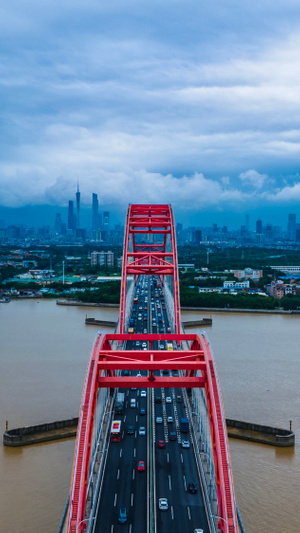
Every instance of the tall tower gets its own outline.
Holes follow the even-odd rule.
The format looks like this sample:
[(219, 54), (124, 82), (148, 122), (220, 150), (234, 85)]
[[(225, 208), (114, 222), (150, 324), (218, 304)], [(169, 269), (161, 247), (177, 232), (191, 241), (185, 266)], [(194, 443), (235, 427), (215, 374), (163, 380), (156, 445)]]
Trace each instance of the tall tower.
[(246, 231), (249, 232), (250, 228), (250, 221), (249, 214), (246, 214), (246, 223), (245, 228), (246, 226)]
[(262, 222), (261, 220), (257, 220), (256, 223), (256, 233), (258, 234), (262, 234)]
[(76, 224), (76, 228), (79, 229), (80, 229), (80, 199), (79, 184), (77, 183), (76, 201), (77, 219)]
[(76, 226), (76, 218), (74, 214), (74, 202), (70, 200), (68, 206), (68, 229), (74, 230)]
[(92, 229), (95, 230), (99, 228), (99, 222), (98, 203), (98, 199), (97, 194), (93, 193), (92, 194)]

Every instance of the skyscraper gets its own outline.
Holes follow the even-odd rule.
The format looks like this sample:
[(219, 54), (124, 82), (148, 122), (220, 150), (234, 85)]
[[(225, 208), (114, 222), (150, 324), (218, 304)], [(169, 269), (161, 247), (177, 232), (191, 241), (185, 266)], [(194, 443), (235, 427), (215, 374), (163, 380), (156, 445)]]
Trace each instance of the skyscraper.
[(98, 203), (98, 199), (97, 194), (93, 193), (92, 194), (92, 229), (95, 230), (99, 228), (99, 222)]
[(262, 234), (262, 222), (261, 220), (257, 220), (256, 223), (256, 233), (258, 234)]
[(77, 184), (76, 201), (77, 218), (76, 223), (76, 229), (80, 229), (80, 199), (79, 184)]
[(74, 214), (74, 202), (70, 200), (68, 206), (68, 229), (73, 230), (77, 229), (76, 228), (76, 217)]

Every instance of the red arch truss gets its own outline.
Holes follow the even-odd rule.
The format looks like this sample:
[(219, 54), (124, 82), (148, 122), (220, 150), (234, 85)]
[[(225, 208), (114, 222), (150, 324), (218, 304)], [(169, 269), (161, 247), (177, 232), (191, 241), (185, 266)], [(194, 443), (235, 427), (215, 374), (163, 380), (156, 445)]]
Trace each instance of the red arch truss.
[[(116, 334), (107, 334), (98, 338), (93, 349), (86, 376), (80, 412), (71, 488), (71, 496), (68, 531), (74, 533), (83, 530), (75, 527), (84, 521), (90, 458), (97, 395), (99, 387), (137, 387), (142, 388), (175, 387), (193, 387), (204, 388), (206, 395), (210, 425), (219, 509), (219, 530), (228, 533), (238, 533), (235, 499), (222, 398), (215, 364), (206, 338), (193, 334), (146, 334), (142, 335)], [(116, 350), (111, 347), (114, 340), (119, 344), (134, 339), (149, 342), (150, 350)], [(188, 343), (189, 348), (185, 350), (172, 351), (152, 349), (153, 342), (163, 340)], [(118, 370), (139, 370), (148, 370), (147, 376), (120, 376)], [(154, 371), (164, 369), (181, 370), (178, 376), (155, 376)]]
[[(127, 279), (130, 274), (136, 277), (140, 275), (157, 275), (162, 279), (166, 276), (172, 276), (173, 281), (174, 303), (175, 332), (179, 333), (181, 328), (179, 294), (179, 284), (177, 260), (176, 233), (173, 212), (170, 205), (150, 205), (137, 204), (128, 206), (124, 238), (122, 273), (119, 329), (121, 333), (125, 333), (125, 319)], [(159, 242), (156, 237), (160, 237)]]

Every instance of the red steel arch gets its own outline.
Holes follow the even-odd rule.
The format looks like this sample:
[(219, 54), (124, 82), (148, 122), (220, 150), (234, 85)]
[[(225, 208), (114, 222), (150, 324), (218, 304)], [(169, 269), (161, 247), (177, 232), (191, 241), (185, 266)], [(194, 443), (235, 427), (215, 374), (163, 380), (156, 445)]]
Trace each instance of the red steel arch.
[[(209, 416), (220, 520), (217, 528), (225, 533), (238, 533), (238, 527), (233, 483), (225, 419), (221, 393), (216, 367), (206, 337), (193, 334), (180, 334), (180, 311), (176, 245), (173, 214), (170, 206), (139, 206), (129, 206), (125, 232), (120, 313), (121, 331), (117, 334), (99, 335), (94, 345), (87, 369), (80, 410), (71, 486), (71, 494), (68, 521), (68, 533), (76, 533), (83, 532), (92, 439), (97, 396), (99, 387), (109, 387), (113, 388), (134, 386), (142, 388), (173, 387), (202, 387), (205, 391)], [(174, 301), (177, 320), (175, 333), (161, 334), (124, 334), (127, 274), (142, 275), (173, 275)], [(154, 230), (164, 228), (164, 248), (157, 251), (153, 245), (135, 242), (136, 235), (143, 230)], [(177, 351), (153, 350), (153, 342), (161, 340), (174, 341), (188, 348)], [(113, 349), (130, 340), (149, 341), (149, 350), (141, 350)], [(148, 376), (121, 376), (117, 370), (148, 370)], [(165, 369), (181, 370), (180, 376), (155, 376), (154, 371)], [(166, 235), (171, 236), (172, 254), (166, 250)], [(129, 237), (131, 231), (134, 244), (132, 252), (129, 252)], [(165, 259), (171, 255), (171, 261)]]
[[(172, 276), (173, 282), (174, 304), (175, 332), (180, 333), (181, 327), (179, 297), (179, 282), (177, 262), (177, 256), (176, 235), (173, 212), (170, 205), (147, 205), (140, 204), (136, 205), (129, 205), (127, 213), (124, 237), (122, 272), (120, 309), (119, 322), (119, 332), (124, 334), (126, 325), (125, 320), (127, 281), (129, 275), (133, 275), (135, 278), (141, 275), (158, 275), (163, 281), (165, 276)], [(154, 238), (160, 235), (162, 242), (157, 242)]]

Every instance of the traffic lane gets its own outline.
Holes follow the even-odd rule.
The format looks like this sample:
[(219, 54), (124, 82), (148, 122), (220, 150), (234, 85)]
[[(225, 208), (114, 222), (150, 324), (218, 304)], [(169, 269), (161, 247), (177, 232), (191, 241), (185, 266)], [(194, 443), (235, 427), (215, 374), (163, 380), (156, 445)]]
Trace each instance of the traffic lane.
[[(191, 522), (194, 528), (201, 527), (204, 531), (208, 531), (208, 523), (205, 511), (204, 503), (202, 495), (200, 488), (201, 487), (194, 452), (192, 445), (189, 449), (182, 449), (183, 462), (182, 467), (183, 472), (185, 476), (187, 488), (187, 498), (191, 516)], [(188, 484), (191, 482), (196, 483), (198, 489), (196, 494), (189, 493), (188, 488)]]
[[(160, 533), (168, 533), (173, 530), (170, 525), (170, 521), (174, 519), (174, 501), (170, 490), (169, 479), (171, 468), (170, 462), (168, 462), (168, 451), (167, 444), (165, 449), (159, 449), (156, 444), (155, 451), (156, 484), (156, 500), (157, 528)], [(169, 510), (163, 511), (159, 509), (159, 498), (168, 498)]]
[[(137, 464), (136, 462), (138, 455), (146, 455), (146, 442), (138, 439), (135, 435), (127, 435), (127, 429), (129, 425), (133, 425), (138, 432), (139, 422), (136, 409), (127, 408), (123, 418), (124, 437), (120, 443), (110, 443), (107, 465), (105, 471), (99, 511), (96, 524), (96, 531), (111, 530), (111, 526), (114, 525), (114, 532), (124, 531), (121, 524), (118, 523), (119, 507), (126, 507), (128, 511), (128, 524), (132, 524), (137, 521), (139, 525), (143, 524), (146, 529), (146, 514), (147, 488), (146, 477), (138, 479), (140, 501), (136, 511), (134, 507), (135, 503), (134, 499), (137, 492), (135, 472)], [(134, 397), (132, 390), (128, 398)]]

